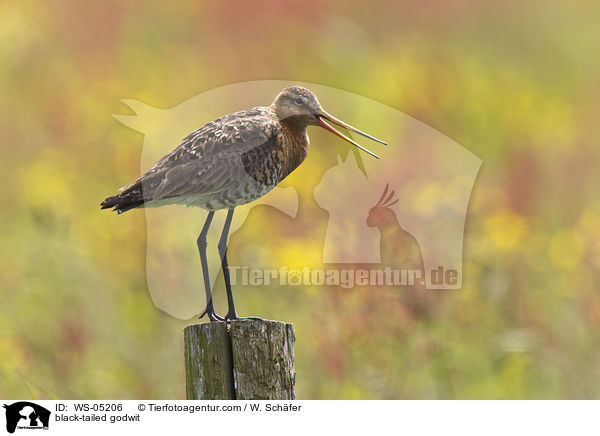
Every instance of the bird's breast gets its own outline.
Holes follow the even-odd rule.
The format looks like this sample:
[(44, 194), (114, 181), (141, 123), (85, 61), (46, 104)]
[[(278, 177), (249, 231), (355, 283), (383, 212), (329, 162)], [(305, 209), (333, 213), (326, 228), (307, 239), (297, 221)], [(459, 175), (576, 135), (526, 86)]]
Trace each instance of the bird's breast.
[(301, 132), (290, 132), (290, 130), (284, 128), (281, 132), (272, 136), (262, 144), (247, 151), (242, 156), (242, 161), (245, 171), (252, 179), (261, 184), (272, 189), (302, 163), (302, 161), (306, 158), (308, 149), (308, 137), (305, 129)]

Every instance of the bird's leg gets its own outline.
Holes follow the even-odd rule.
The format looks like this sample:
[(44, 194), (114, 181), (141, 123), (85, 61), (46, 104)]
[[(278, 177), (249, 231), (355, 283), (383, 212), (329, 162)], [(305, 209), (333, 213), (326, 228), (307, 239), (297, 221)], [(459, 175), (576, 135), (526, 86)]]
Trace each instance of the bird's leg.
[(214, 215), (214, 211), (209, 211), (205, 222), (197, 240), (197, 244), (200, 256), (204, 281), (207, 305), (204, 311), (199, 318), (201, 318), (205, 315), (207, 315), (211, 322), (224, 321), (224, 318), (216, 314), (213, 303), (210, 285), (208, 265), (206, 252), (207, 248), (207, 234)]
[(227, 241), (234, 210), (234, 208), (230, 208), (228, 211), (222, 233), (218, 244), (218, 248), (221, 259), (222, 266), (227, 295), (228, 305), (228, 312), (225, 318), (226, 321), (246, 319), (261, 319), (254, 317), (239, 317), (236, 311), (232, 293), (230, 277), (227, 259)]
[(234, 208), (229, 208), (227, 214), (222, 233), (218, 244), (218, 248), (221, 260), (222, 267), (228, 302), (228, 312), (225, 318), (226, 320), (237, 319), (238, 318), (234, 303), (231, 287), (230, 277), (227, 259), (227, 241), (229, 232), (234, 210)]

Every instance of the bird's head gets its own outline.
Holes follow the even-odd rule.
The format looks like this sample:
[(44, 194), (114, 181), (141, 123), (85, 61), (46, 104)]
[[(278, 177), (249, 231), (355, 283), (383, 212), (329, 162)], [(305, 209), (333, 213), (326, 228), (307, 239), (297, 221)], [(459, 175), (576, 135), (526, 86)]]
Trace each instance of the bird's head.
[(367, 134), (349, 125), (327, 113), (321, 106), (315, 94), (306, 88), (298, 86), (294, 86), (283, 89), (276, 97), (271, 106), (280, 121), (289, 120), (306, 127), (312, 125), (321, 127), (349, 142), (360, 149), (377, 158), (380, 158), (373, 153), (338, 131), (325, 121), (326, 120), (382, 144), (387, 145), (386, 143)]
[(298, 86), (284, 88), (276, 97), (272, 106), (280, 120), (293, 119), (302, 122), (306, 125), (310, 125), (315, 123), (315, 116), (321, 112), (321, 106), (315, 94), (306, 88)]

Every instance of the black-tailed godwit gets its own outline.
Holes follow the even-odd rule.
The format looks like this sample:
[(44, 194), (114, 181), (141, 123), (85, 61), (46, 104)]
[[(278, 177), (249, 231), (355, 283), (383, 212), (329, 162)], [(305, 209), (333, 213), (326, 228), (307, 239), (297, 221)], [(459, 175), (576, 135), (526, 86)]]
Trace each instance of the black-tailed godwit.
[[(120, 213), (139, 207), (152, 207), (170, 204), (180, 204), (204, 208), (209, 212), (197, 241), (202, 266), (207, 304), (202, 316), (207, 315), (211, 321), (222, 321), (239, 319), (234, 304), (226, 256), (228, 235), (235, 207), (256, 200), (270, 191), (303, 162), (308, 153), (309, 139), (306, 130), (308, 126), (320, 126), (373, 156), (377, 156), (332, 127), (327, 121), (385, 145), (385, 143), (335, 118), (323, 110), (315, 94), (306, 88), (294, 86), (281, 91), (270, 106), (254, 108), (226, 115), (206, 124), (186, 137), (175, 149), (161, 159), (148, 171), (135, 181), (121, 189), (119, 194), (105, 199), (101, 204), (102, 209), (111, 208)], [(228, 313), (224, 318), (216, 314), (212, 300), (206, 254), (208, 232), (215, 210), (228, 209), (218, 248), (223, 270), (228, 302)]]

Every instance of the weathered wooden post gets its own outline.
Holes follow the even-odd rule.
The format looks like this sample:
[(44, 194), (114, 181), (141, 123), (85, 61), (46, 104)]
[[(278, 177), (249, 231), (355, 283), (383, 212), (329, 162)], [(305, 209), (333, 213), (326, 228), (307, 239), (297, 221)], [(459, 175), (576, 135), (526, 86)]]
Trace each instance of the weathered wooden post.
[(221, 322), (189, 325), (184, 330), (184, 340), (187, 399), (203, 399), (208, 400), (231, 399), (294, 399), (295, 370), (294, 365), (294, 349), (295, 337), (293, 325), (277, 321), (263, 320), (239, 320), (228, 324)]

